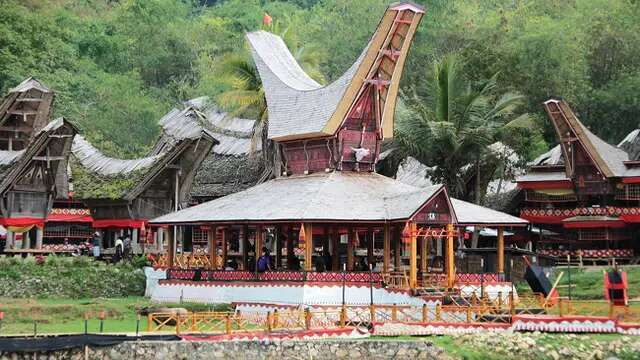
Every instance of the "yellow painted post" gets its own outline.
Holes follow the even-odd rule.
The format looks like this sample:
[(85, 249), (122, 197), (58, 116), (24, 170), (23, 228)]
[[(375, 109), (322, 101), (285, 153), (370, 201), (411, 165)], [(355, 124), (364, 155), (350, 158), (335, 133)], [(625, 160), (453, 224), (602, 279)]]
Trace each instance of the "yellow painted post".
[(309, 309), (305, 309), (305, 328), (306, 330), (310, 330), (311, 328), (311, 313)]
[(269, 334), (272, 330), (272, 320), (273, 322), (272, 313), (270, 312), (267, 313), (266, 326), (266, 330)]
[(466, 309), (466, 322), (469, 323), (471, 322), (472, 316), (471, 307), (469, 304)]
[(417, 288), (417, 236), (416, 232), (417, 230), (415, 222), (410, 222), (409, 228), (410, 230), (410, 269), (409, 284), (411, 289)]
[(397, 315), (397, 305), (395, 302), (392, 307), (391, 318), (391, 320), (395, 322), (396, 321), (398, 320)]
[(343, 304), (341, 308), (340, 319), (340, 327), (343, 328), (346, 326), (347, 315), (346, 310), (346, 305)]
[(275, 329), (278, 327), (279, 318), (279, 314), (277, 309), (274, 309), (272, 320), (272, 328)]
[(447, 227), (447, 271), (447, 285), (448, 289), (452, 289), (455, 284), (455, 268), (453, 232), (454, 228), (453, 229), (453, 224), (448, 224)]
[(562, 317), (563, 315), (563, 307), (562, 309), (563, 300), (564, 299), (560, 298), (558, 300), (558, 308), (559, 316)]
[(228, 314), (227, 313), (225, 320), (225, 330), (227, 334), (231, 334), (232, 332), (232, 325), (231, 316)]
[(153, 330), (153, 316), (150, 312), (148, 315), (147, 313), (147, 332), (152, 332)]
[(181, 333), (181, 328), (180, 330), (181, 324), (181, 318), (180, 314), (176, 314), (176, 335), (180, 335)]
[(498, 309), (502, 309), (503, 305), (502, 291), (498, 291), (497, 296)]
[(441, 315), (441, 304), (436, 304), (435, 313), (435, 319), (436, 321), (440, 321), (442, 320)]
[(383, 272), (388, 274), (389, 270), (391, 252), (391, 230), (389, 224), (385, 222), (384, 227), (383, 250)]
[(509, 292), (509, 302), (510, 312), (512, 316), (515, 315), (515, 300), (513, 291)]
[(504, 274), (504, 230), (503, 226), (498, 228), (497, 241), (497, 255), (498, 269), (498, 273), (502, 275)]
[(369, 306), (370, 314), (370, 322), (373, 323), (376, 321), (376, 309), (374, 304), (372, 304)]
[(422, 322), (425, 323), (429, 322), (428, 312), (428, 308), (426, 304), (423, 304), (422, 309)]

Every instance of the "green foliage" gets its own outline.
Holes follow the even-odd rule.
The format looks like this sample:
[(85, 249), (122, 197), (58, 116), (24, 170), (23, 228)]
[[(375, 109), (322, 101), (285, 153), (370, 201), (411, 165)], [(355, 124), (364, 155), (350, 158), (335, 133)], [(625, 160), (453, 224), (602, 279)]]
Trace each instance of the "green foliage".
[[(350, 66), (362, 50), (390, 0), (306, 0), (284, 1), (240, 0), (195, 1), (187, 0), (51, 0), (41, 1), (3, 0), (0, 9), (0, 94), (30, 75), (40, 78), (56, 91), (55, 115), (64, 115), (79, 125), (88, 139), (112, 156), (129, 157), (145, 154), (158, 135), (157, 119), (165, 112), (188, 98), (206, 95), (217, 99), (220, 94), (236, 89), (217, 71), (230, 53), (243, 51), (244, 33), (260, 29), (264, 13), (269, 13), (274, 19), (273, 31), (283, 36), (305, 69), (324, 82), (335, 80)], [(528, 1), (422, 0), (426, 13), (408, 58), (401, 86), (404, 94), (424, 100), (433, 95), (425, 80), (435, 76), (432, 63), (451, 53), (457, 53), (463, 65), (460, 70), (472, 84), (497, 76), (496, 87), (503, 93), (523, 94), (523, 112), (531, 114), (537, 127), (544, 129), (544, 137), (521, 126), (502, 129), (498, 136), (526, 159), (530, 159), (556, 140), (553, 131), (539, 103), (552, 95), (565, 97), (591, 130), (614, 144), (636, 126), (640, 104), (636, 95), (640, 87), (640, 21), (640, 1), (579, 0), (562, 2), (552, 0)], [(260, 116), (261, 110), (254, 110), (252, 116)]]
[(0, 258), (0, 292), (4, 297), (27, 298), (38, 298), (61, 297), (73, 299), (81, 298), (139, 296), (144, 293), (145, 277), (142, 270), (128, 263), (121, 263), (114, 265), (97, 262), (88, 257), (64, 257), (48, 256), (43, 265), (36, 264), (34, 258), (19, 259), (15, 258)]
[(78, 164), (72, 163), (71, 166), (74, 189), (77, 189), (76, 196), (83, 199), (121, 199), (124, 194), (135, 186), (140, 178), (141, 174), (144, 170), (139, 170), (128, 174), (105, 177), (90, 172)]

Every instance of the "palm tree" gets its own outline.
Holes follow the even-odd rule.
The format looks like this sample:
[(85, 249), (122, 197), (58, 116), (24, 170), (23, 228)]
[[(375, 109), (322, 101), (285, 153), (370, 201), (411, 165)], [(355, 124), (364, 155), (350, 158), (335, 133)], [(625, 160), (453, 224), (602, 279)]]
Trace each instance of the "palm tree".
[(518, 114), (518, 110), (524, 103), (524, 96), (510, 92), (499, 94), (496, 88), (497, 74), (487, 80), (474, 84), (468, 81), (462, 72), (463, 66), (457, 55), (449, 55), (433, 64), (433, 79), (428, 84), (428, 96), (424, 98), (414, 94), (410, 100), (412, 104), (410, 115), (399, 117), (396, 132), (397, 144), (404, 154), (414, 157), (425, 165), (435, 166), (430, 175), (434, 181), (445, 184), (454, 197), (468, 198), (469, 192), (461, 174), (469, 171), (470, 166), (474, 166), (476, 179), (475, 199), (469, 199), (479, 203), (481, 199), (480, 172), (486, 150), (488, 146), (498, 140), (498, 135), (513, 126), (520, 126), (529, 122), (529, 114)]

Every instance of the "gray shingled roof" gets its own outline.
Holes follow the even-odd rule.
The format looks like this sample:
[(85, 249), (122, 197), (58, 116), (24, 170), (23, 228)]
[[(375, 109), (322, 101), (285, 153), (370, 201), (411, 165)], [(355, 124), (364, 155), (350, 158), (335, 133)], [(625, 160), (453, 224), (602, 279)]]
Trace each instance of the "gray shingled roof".
[(288, 136), (321, 133), (327, 122), (332, 115), (364, 58), (369, 46), (368, 44), (356, 61), (342, 76), (332, 83), (324, 87), (313, 80), (303, 71), (280, 37), (264, 31), (259, 31), (246, 34), (251, 48), (254, 60), (259, 72), (265, 91), (268, 108), (269, 124), (268, 135), (270, 139)]
[(451, 200), (459, 225), (500, 225), (523, 226), (528, 225), (528, 221), (502, 212), (460, 200), (451, 198)]
[(564, 164), (564, 160), (561, 148), (559, 144), (558, 144), (545, 153), (540, 155), (529, 164), (534, 166), (541, 165), (560, 165)]
[(375, 173), (336, 172), (273, 179), (240, 192), (157, 218), (150, 222), (159, 224), (168, 223), (222, 222), (297, 220), (303, 221), (379, 221), (408, 219), (425, 203), (442, 189), (442, 185), (422, 189), (407, 185)]
[(517, 177), (516, 182), (523, 182), (546, 181), (559, 181), (572, 180), (566, 177), (566, 173), (563, 171), (546, 172), (536, 171), (531, 171), (526, 174), (522, 176)]

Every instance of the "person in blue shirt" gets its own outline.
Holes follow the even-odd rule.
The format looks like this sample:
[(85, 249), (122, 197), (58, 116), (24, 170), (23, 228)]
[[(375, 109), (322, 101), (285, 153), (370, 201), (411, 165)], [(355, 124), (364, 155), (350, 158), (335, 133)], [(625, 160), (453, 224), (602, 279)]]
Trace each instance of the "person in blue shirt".
[(269, 270), (270, 272), (271, 268), (271, 259), (269, 251), (266, 247), (262, 247), (262, 256), (258, 259), (257, 268), (258, 272), (263, 272)]

